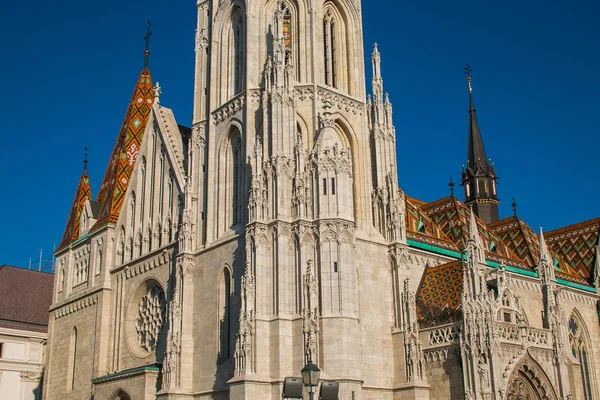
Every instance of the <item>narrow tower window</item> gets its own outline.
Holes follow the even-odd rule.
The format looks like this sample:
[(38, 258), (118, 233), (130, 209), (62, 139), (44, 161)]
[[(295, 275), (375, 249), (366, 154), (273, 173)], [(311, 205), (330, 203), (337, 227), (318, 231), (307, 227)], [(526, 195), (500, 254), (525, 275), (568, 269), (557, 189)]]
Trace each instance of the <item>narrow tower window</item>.
[(581, 373), (583, 388), (584, 400), (592, 400), (591, 371), (593, 366), (589, 364), (590, 360), (589, 355), (589, 348), (584, 336), (582, 322), (574, 315), (572, 315), (569, 321), (569, 340), (571, 347), (572, 355), (579, 361), (581, 365), (580, 369)]

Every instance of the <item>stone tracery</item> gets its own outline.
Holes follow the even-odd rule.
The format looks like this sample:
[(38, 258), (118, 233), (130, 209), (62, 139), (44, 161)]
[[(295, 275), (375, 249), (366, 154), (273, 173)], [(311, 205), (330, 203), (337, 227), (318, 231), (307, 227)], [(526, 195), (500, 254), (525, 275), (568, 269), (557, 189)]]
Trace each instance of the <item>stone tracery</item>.
[(156, 347), (164, 321), (165, 305), (165, 299), (164, 294), (160, 286), (156, 285), (148, 290), (144, 296), (140, 299), (136, 321), (135, 325), (138, 343), (142, 349), (148, 352), (152, 352)]

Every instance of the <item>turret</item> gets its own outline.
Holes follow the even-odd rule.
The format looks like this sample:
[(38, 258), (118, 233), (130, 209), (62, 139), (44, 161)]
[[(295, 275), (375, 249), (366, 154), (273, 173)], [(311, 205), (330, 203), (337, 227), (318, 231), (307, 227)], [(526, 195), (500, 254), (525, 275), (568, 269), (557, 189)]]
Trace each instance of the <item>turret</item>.
[(494, 169), (494, 164), (487, 158), (483, 142), (476, 115), (473, 99), (471, 81), (471, 67), (467, 64), (465, 71), (467, 78), (469, 94), (469, 124), (468, 141), (467, 164), (463, 166), (462, 177), (462, 186), (464, 186), (465, 196), (465, 204), (473, 207), (475, 214), (487, 224), (497, 221), (499, 219), (497, 191), (496, 187), (497, 179)]

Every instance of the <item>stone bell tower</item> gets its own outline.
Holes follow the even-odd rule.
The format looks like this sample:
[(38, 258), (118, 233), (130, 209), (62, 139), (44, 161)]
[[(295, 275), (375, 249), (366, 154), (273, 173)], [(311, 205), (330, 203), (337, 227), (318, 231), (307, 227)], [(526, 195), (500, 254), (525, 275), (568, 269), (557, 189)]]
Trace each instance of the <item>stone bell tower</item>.
[[(367, 107), (366, 100), (360, 2), (353, 0), (335, 2), (211, 0), (198, 2), (198, 21), (196, 37), (196, 65), (192, 135), (188, 149), (188, 186), (186, 190), (186, 210), (195, 222), (188, 224), (197, 251), (202, 251), (213, 265), (225, 251), (235, 255), (226, 267), (231, 269), (231, 322), (226, 323), (231, 336), (224, 339), (231, 348), (231, 360), (224, 356), (230, 351), (220, 350), (217, 377), (216, 389), (229, 389), (231, 399), (267, 398), (273, 389), (265, 383), (296, 375), (309, 359), (322, 368), (324, 379), (345, 381), (340, 392), (360, 399), (362, 376), (357, 365), (361, 362), (358, 288), (357, 235), (376, 235), (379, 241), (399, 239), (389, 215), (377, 233), (373, 225), (373, 215), (389, 214), (391, 197), (380, 192), (397, 186), (391, 106), (378, 91), (374, 106)], [(386, 203), (382, 212), (374, 213), (371, 201), (378, 191)], [(196, 262), (196, 276), (208, 267), (200, 256)], [(387, 155), (384, 161), (375, 160), (378, 153)], [(196, 290), (202, 291), (203, 283), (196, 280)], [(374, 128), (382, 139), (372, 139)]]

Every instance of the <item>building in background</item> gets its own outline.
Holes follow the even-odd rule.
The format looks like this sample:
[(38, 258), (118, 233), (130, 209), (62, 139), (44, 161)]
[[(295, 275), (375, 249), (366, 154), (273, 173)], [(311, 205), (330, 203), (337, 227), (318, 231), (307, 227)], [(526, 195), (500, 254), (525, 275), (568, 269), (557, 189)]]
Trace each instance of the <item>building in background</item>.
[(41, 399), (42, 389), (42, 379), (46, 347), (48, 326), (48, 310), (52, 300), (52, 291), (54, 278), (52, 274), (18, 268), (4, 265), (0, 267), (0, 399), (28, 400)]
[(396, 158), (402, 156), (404, 130), (393, 127), (391, 102), (384, 90), (379, 49), (373, 48), (371, 95), (367, 95), (360, 1), (253, 1), (199, 1), (192, 129), (177, 125), (173, 111), (161, 103), (161, 87), (153, 82), (148, 64), (148, 51), (98, 192), (94, 197), (89, 176), (84, 168), (56, 259), (56, 276), (50, 316), (49, 352), (45, 391), (48, 399), (280, 399), (283, 377), (296, 375), (310, 359), (322, 369), (321, 379), (340, 382), (340, 399), (551, 399), (599, 400), (600, 360), (598, 219), (537, 235), (517, 213), (500, 220), (495, 166), (488, 160), (476, 115), (469, 71), (464, 110), (469, 110), (467, 163), (463, 171), (464, 203), (453, 193), (429, 204), (407, 195), (398, 187)]

